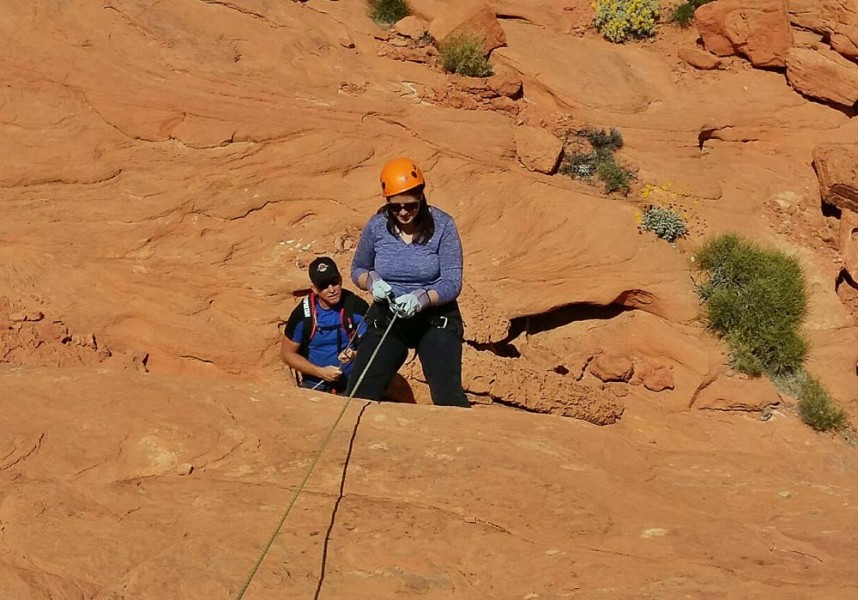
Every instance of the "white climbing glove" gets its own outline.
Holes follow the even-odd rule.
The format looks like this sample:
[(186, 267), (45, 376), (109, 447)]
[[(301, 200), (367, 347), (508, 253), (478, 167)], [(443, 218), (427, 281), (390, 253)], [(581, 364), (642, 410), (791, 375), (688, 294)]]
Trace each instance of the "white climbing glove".
[(424, 308), (417, 295), (413, 293), (409, 293), (396, 298), (394, 302), (394, 309), (400, 318), (411, 318)]
[(371, 291), (373, 298), (376, 302), (383, 302), (387, 301), (392, 289), (390, 285), (380, 278), (375, 278), (371, 286)]

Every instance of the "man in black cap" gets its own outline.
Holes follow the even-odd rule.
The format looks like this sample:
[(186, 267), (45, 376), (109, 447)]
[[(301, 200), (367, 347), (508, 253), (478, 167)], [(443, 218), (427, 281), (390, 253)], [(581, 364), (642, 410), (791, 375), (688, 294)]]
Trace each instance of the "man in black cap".
[(342, 393), (346, 387), (357, 338), (365, 330), (364, 317), (369, 307), (365, 301), (351, 292), (342, 288), (342, 278), (334, 261), (328, 257), (319, 257), (312, 261), (309, 267), (309, 277), (312, 284), (312, 291), (293, 311), (287, 322), (281, 344), (281, 357), (284, 363), (301, 374), (300, 386), (332, 393)]

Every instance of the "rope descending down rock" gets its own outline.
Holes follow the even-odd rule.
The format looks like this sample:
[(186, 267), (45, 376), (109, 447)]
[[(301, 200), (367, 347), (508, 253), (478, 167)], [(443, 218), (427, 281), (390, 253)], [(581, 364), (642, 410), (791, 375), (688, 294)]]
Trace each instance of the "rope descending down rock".
[(360, 386), (363, 380), (399, 315), (395, 310), (393, 315), (379, 342), (364, 369), (361, 373), (352, 391), (346, 399), (336, 419), (332, 425), (313, 458), (309, 467), (271, 535), (262, 549), (244, 583), (236, 596), (236, 600), (242, 600), (253, 579), (275, 540), (300, 494), (303, 490), (322, 454)]

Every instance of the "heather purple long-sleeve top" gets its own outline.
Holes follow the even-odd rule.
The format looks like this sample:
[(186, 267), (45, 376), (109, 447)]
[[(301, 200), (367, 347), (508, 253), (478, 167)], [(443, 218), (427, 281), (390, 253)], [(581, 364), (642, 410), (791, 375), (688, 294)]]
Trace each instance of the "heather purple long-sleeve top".
[(387, 231), (387, 216), (383, 213), (374, 215), (364, 228), (351, 265), (351, 277), (356, 286), (362, 274), (373, 271), (390, 285), (396, 296), (422, 290), (435, 290), (439, 298), (438, 304), (445, 304), (456, 299), (462, 290), (463, 256), (461, 241), (453, 218), (442, 210), (430, 207), (435, 226), (434, 234), (426, 244), (407, 244), (399, 237)]

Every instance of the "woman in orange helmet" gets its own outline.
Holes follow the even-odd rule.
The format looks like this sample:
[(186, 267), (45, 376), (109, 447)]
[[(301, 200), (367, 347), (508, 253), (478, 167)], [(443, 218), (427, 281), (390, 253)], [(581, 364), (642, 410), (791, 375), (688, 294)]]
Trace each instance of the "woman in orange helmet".
[(461, 241), (454, 221), (450, 215), (428, 204), (424, 191), (426, 179), (411, 159), (399, 158), (385, 163), (380, 178), (385, 204), (369, 221), (363, 231), (352, 263), (351, 276), (355, 285), (372, 293), (374, 304), (366, 318), (368, 329), (359, 347), (349, 379), (348, 392), (352, 391), (390, 322), (389, 302), (399, 316), (355, 393), (355, 397), (378, 400), (406, 359), (409, 348), (415, 348), (430, 388), (433, 404), (469, 407), (462, 388), (461, 371), (463, 324), (457, 301), (462, 288), (463, 259)]

